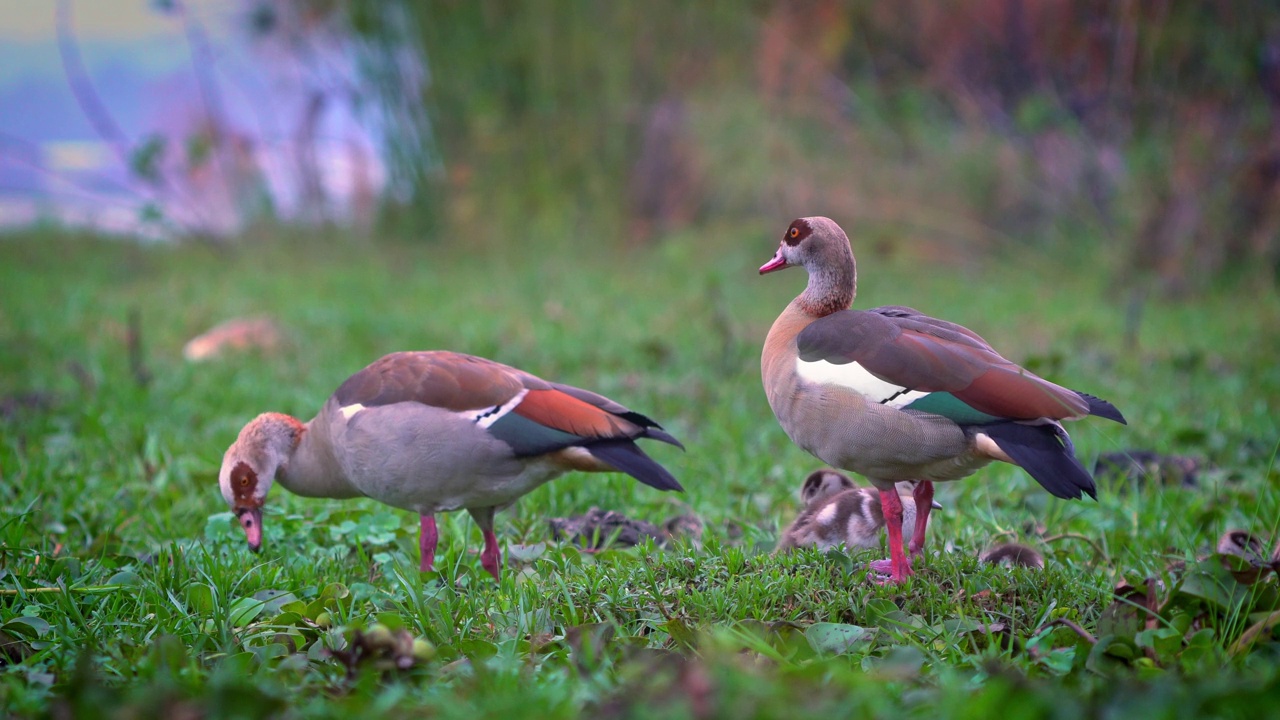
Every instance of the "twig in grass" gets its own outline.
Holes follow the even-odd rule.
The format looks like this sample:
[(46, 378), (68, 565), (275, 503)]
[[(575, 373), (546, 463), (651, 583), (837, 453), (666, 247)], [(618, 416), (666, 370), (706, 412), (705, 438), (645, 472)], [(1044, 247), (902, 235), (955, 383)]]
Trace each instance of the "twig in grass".
[(1157, 579), (1149, 576), (1146, 580), (1144, 607), (1148, 614), (1145, 626), (1147, 630), (1153, 630), (1158, 627), (1160, 619), (1159, 611), (1160, 607), (1156, 593), (1157, 587)]
[(1251, 648), (1257, 641), (1260, 635), (1280, 624), (1280, 609), (1271, 613), (1244, 631), (1229, 648), (1228, 653), (1232, 656), (1237, 656)]
[(1074, 632), (1083, 639), (1092, 645), (1097, 643), (1097, 639), (1089, 632), (1073, 621), (1063, 618), (1056, 618), (1048, 622), (1036, 631), (1037, 634), (1051, 627), (1059, 625), (1066, 627)]
[(0, 589), (0, 596), (30, 594), (56, 593), (71, 592), (83, 592), (87, 593), (102, 592), (108, 592), (129, 587), (129, 586), (117, 584), (116, 585), (87, 586), (66, 588), (60, 587), (16, 588), (8, 588)]
[(142, 332), (140, 312), (136, 306), (128, 311), (127, 330), (127, 345), (129, 364), (134, 380), (138, 387), (145, 388), (149, 385), (152, 375), (145, 363), (142, 339)]
[(999, 538), (1007, 537), (1012, 537), (1016, 539), (1018, 533), (1014, 530), (1010, 529), (1008, 530), (1004, 530), (993, 534), (989, 539), (989, 541), (993, 541)]
[[(1145, 593), (1143, 606), (1147, 613), (1145, 624), (1146, 630), (1153, 630), (1158, 627), (1161, 618), (1158, 613), (1159, 605), (1156, 595), (1157, 586), (1155, 577), (1147, 577), (1145, 585)], [(1159, 661), (1154, 646), (1147, 645), (1144, 649), (1145, 655), (1153, 661)]]
[(659, 612), (668, 623), (672, 622), (674, 618), (665, 605), (662, 600), (655, 576), (655, 569), (652, 563), (648, 557), (643, 557), (642, 559), (648, 571), (646, 574), (650, 580), (649, 585), (653, 600)]
[(1086, 536), (1075, 533), (1063, 533), (1045, 538), (1041, 541), (1047, 544), (1062, 540), (1070, 539), (1079, 540), (1089, 544), (1095, 554), (1095, 560), (1100, 559), (1109, 561), (1105, 552), (1096, 541)]

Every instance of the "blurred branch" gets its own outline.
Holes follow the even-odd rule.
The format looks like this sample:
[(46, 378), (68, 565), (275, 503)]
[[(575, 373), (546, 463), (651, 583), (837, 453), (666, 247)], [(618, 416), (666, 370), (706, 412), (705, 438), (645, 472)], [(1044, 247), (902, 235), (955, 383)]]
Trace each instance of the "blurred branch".
[(90, 81), (71, 27), (71, 0), (58, 0), (56, 11), (56, 30), (58, 47), (68, 85), (82, 111), (95, 130), (114, 150), (125, 167), (129, 166), (129, 148), (131, 143), (110, 114)]
[[(113, 150), (124, 168), (133, 172), (132, 143), (109, 112), (93, 85), (76, 42), (72, 25), (71, 0), (58, 0), (56, 11), (56, 33), (59, 52), (68, 85), (82, 112), (98, 134)], [(156, 196), (145, 187), (141, 190), (136, 186), (127, 186), (127, 191), (141, 195), (149, 202), (156, 202)], [(162, 174), (156, 179), (164, 185), (164, 190), (170, 194), (181, 194)], [(177, 228), (183, 231), (187, 228)]]
[(128, 310), (127, 321), (127, 346), (130, 370), (136, 384), (141, 388), (146, 388), (150, 383), (152, 375), (145, 362), (145, 355), (142, 337), (142, 327), (140, 313), (138, 307), (133, 307)]
[(325, 112), (327, 96), (324, 91), (314, 89), (309, 96), (299, 123), (296, 138), (296, 157), (301, 188), (300, 199), (300, 212), (305, 219), (322, 223), (328, 220), (326, 195), (317, 154), (317, 130)]
[[(45, 166), (41, 161), (41, 148), (36, 144), (24, 139), (0, 131), (0, 157), (4, 157), (17, 164), (32, 170), (41, 175), (56, 179), (60, 182), (72, 186), (86, 195), (95, 195), (94, 191), (83, 186), (76, 178), (65, 173), (60, 173)], [(133, 192), (133, 188), (116, 180), (116, 179), (106, 174), (94, 176), (97, 180), (111, 185), (116, 189), (125, 193)]]
[(224, 104), (216, 83), (212, 78), (210, 72), (215, 65), (215, 59), (208, 37), (199, 21), (188, 9), (182, 0), (171, 0), (171, 8), (180, 15), (191, 51), (192, 69), (205, 115), (212, 148), (211, 161), (229, 197), (234, 196), (234, 189), (222, 159), (222, 150), (225, 146), (225, 130), (227, 126)]

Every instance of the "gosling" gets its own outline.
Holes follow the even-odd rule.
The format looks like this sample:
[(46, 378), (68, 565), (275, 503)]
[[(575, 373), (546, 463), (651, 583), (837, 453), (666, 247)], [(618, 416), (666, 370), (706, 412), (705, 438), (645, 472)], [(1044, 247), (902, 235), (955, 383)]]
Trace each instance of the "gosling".
[[(829, 468), (812, 472), (801, 485), (800, 498), (805, 507), (782, 535), (775, 550), (775, 554), (799, 547), (814, 547), (825, 550), (842, 544), (849, 548), (878, 548), (880, 533), (885, 524), (879, 493), (875, 488), (858, 487), (845, 475)], [(916, 505), (910, 494), (902, 495), (904, 509), (903, 526), (913, 526), (916, 516)], [(935, 502), (932, 507), (942, 507)]]

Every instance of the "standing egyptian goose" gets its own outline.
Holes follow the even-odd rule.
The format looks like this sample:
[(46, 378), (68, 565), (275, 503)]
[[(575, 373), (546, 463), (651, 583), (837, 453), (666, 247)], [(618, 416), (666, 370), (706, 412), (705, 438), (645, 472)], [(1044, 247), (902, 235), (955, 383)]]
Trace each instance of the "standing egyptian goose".
[(274, 479), (298, 496), (334, 498), (366, 497), (420, 514), (421, 570), (432, 570), (438, 536), (434, 513), (466, 509), (482, 529), (485, 542), (481, 565), (497, 579), (501, 557), (493, 527), (494, 512), (566, 471), (623, 472), (658, 490), (683, 490), (675, 478), (633, 442), (642, 437), (684, 447), (650, 419), (598, 394), (548, 381), (494, 361), (449, 351), (391, 353), (351, 376), (330, 397), (318, 415), (306, 424), (285, 414), (264, 413), (245, 426), (225, 454), (219, 477), (222, 494), (240, 520), (251, 549), (257, 552), (262, 542), (262, 506)]
[[(775, 554), (799, 547), (815, 547), (825, 549), (842, 545), (851, 548), (870, 548), (879, 545), (880, 532), (886, 524), (878, 493), (874, 488), (857, 487), (846, 475), (830, 469), (823, 469), (811, 473), (802, 484), (800, 495), (804, 508), (782, 534), (775, 550)], [(914, 497), (901, 497), (904, 523), (912, 523), (917, 515)], [(901, 487), (910, 492), (910, 483), (903, 483)], [(932, 503), (933, 508), (941, 507), (936, 503)]]
[(774, 257), (759, 269), (761, 274), (799, 265), (809, 272), (807, 288), (776, 319), (765, 341), (762, 356), (762, 382), (772, 410), (791, 440), (829, 465), (862, 474), (880, 490), (892, 558), (872, 566), (899, 583), (912, 573), (910, 556), (902, 549), (902, 504), (894, 487), (896, 481), (914, 481), (917, 512), (909, 554), (922, 552), (935, 482), (961, 479), (994, 459), (1021, 466), (1057, 498), (1097, 497), (1093, 479), (1075, 457), (1071, 440), (1059, 422), (1094, 415), (1125, 423), (1121, 413), (1108, 402), (1048, 382), (1000, 356), (973, 331), (898, 305), (859, 311), (849, 309), (856, 292), (856, 266), (847, 236), (835, 222), (822, 216), (792, 221)]

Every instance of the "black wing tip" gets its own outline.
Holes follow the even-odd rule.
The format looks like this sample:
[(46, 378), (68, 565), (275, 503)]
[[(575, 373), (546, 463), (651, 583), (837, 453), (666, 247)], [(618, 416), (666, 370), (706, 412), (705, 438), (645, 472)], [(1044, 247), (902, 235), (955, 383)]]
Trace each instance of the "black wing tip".
[(669, 471), (646, 454), (640, 447), (629, 439), (603, 441), (583, 446), (589, 453), (620, 471), (631, 476), (640, 482), (661, 491), (684, 491), (683, 487)]
[(626, 411), (614, 413), (618, 416), (628, 421), (645, 428), (654, 428), (661, 429), (661, 426), (655, 421), (643, 414), (635, 411), (627, 410)]
[(1013, 422), (986, 424), (983, 429), (1001, 449), (1025, 471), (1055, 497), (1070, 500), (1082, 499), (1085, 494), (1097, 500), (1096, 485), (1092, 476), (1074, 455), (1069, 436), (1058, 424), (1035, 425)]
[(645, 434), (641, 437), (657, 440), (675, 446), (684, 452), (686, 449), (683, 443), (662, 429), (656, 427), (646, 428)]
[(1128, 425), (1127, 421), (1119, 410), (1114, 405), (1107, 401), (1087, 393), (1076, 391), (1087, 403), (1089, 408), (1089, 414), (1111, 420), (1119, 423), (1123, 425)]
[(682, 450), (686, 450), (685, 446), (677, 439), (663, 429), (661, 425), (642, 413), (629, 410), (618, 414), (618, 416), (644, 429), (642, 437), (657, 440), (677, 447)]

